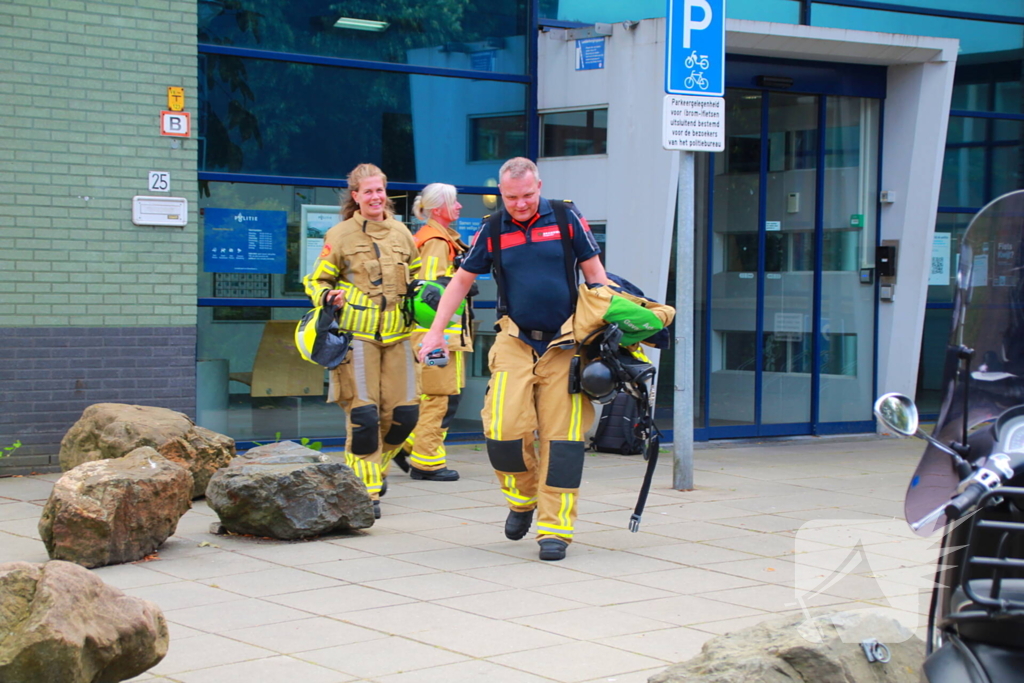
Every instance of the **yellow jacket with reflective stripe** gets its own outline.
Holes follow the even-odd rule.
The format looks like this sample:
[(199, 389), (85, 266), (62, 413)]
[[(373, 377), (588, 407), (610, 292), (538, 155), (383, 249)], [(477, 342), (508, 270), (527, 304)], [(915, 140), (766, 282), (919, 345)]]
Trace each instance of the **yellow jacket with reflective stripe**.
[[(420, 259), (422, 264), (418, 278), (424, 280), (436, 280), (441, 276), (452, 277), (455, 273), (456, 269), (452, 258), (468, 250), (468, 246), (462, 242), (458, 231), (442, 226), (431, 218), (413, 237), (419, 247)], [(445, 329), (450, 350), (472, 350), (471, 331), (467, 331), (465, 344), (462, 343), (462, 324), (461, 316), (454, 319)], [(427, 329), (417, 325), (414, 329), (418, 332), (426, 332)]]
[(338, 321), (341, 328), (352, 332), (356, 338), (384, 345), (394, 344), (408, 338), (411, 328), (406, 322), (402, 305), (409, 284), (420, 268), (420, 261), (414, 240), (406, 226), (389, 215), (384, 221), (367, 221), (357, 211), (353, 217), (334, 226), (325, 235), (323, 248), (311, 271), (303, 280), (305, 291), (315, 305), (321, 304), (325, 293), (333, 289), (343, 290), (346, 298)]

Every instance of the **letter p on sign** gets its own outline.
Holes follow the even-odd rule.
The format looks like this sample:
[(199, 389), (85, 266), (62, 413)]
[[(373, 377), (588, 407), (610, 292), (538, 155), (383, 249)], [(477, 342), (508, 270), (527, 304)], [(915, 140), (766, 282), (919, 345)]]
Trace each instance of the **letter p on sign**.
[[(711, 24), (712, 16), (712, 10), (707, 0), (684, 0), (683, 35), (683, 47), (687, 49), (691, 47), (691, 32), (703, 30), (707, 28)], [(698, 7), (703, 12), (700, 21), (695, 20), (695, 11)]]

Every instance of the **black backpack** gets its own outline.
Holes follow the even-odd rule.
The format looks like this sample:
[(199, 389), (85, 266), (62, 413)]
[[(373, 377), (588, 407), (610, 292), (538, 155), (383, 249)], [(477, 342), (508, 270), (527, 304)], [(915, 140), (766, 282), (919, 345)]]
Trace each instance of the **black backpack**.
[(624, 455), (640, 455), (643, 451), (645, 443), (638, 437), (636, 427), (639, 421), (639, 410), (637, 400), (625, 392), (621, 392), (608, 404), (604, 406), (597, 428), (591, 442), (591, 447), (594, 451)]

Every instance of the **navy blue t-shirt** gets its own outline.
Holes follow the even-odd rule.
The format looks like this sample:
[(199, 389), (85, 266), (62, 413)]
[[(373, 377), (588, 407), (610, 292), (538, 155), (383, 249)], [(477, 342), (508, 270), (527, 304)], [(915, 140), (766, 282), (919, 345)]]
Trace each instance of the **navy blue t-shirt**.
[[(501, 242), (502, 246), (502, 266), (508, 315), (521, 329), (557, 332), (572, 313), (572, 300), (566, 276), (560, 233), (554, 212), (549, 201), (541, 197), (538, 207), (538, 212), (528, 224), (520, 224), (502, 210)], [(599, 254), (600, 250), (590, 228), (581, 214), (570, 204), (567, 213), (576, 265)], [(490, 272), (493, 264), (490, 241), (485, 218), (461, 267), (467, 271), (478, 275)]]

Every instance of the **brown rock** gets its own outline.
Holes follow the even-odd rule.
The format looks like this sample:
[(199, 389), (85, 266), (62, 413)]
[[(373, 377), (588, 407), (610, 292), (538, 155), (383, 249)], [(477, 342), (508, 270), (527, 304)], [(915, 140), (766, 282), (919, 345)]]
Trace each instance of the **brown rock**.
[[(648, 683), (734, 683), (741, 681), (770, 683), (918, 683), (925, 655), (924, 643), (893, 618), (872, 609), (847, 612), (829, 612), (810, 617), (800, 614), (775, 618), (746, 629), (714, 638), (705, 643), (700, 655), (648, 678)], [(868, 661), (860, 644), (870, 638), (877, 639), (889, 649), (891, 660), (887, 663)]]
[(207, 490), (207, 504), (217, 513), (222, 527), (230, 532), (290, 540), (310, 537), (327, 533), (369, 528), (374, 522), (372, 502), (362, 481), (345, 462), (344, 458), (320, 453), (291, 442), (280, 442), (252, 449), (229, 466), (216, 472)]
[(193, 476), (193, 498), (202, 496), (211, 477), (216, 470), (227, 465), (235, 455), (235, 442), (231, 438), (197, 426), (184, 414), (164, 408), (110, 403), (101, 403), (90, 406), (62, 439), (59, 457), (62, 470), (67, 471), (85, 462), (122, 457), (137, 448), (144, 446), (152, 447), (166, 457), (188, 468)]
[(162, 611), (151, 602), (129, 596), (106, 584), (86, 569), (71, 563), (54, 561), (43, 564), (20, 562), (0, 564), (0, 682), (13, 683), (112, 683), (136, 677), (157, 664), (167, 654), (169, 637)]
[(192, 476), (186, 468), (164, 457), (152, 448), (142, 447), (121, 458), (84, 463), (65, 473), (55, 484), (39, 523), (39, 533), (52, 559), (75, 562), (88, 568), (139, 560), (153, 552), (173, 533), (181, 516), (190, 509), (193, 489)]

